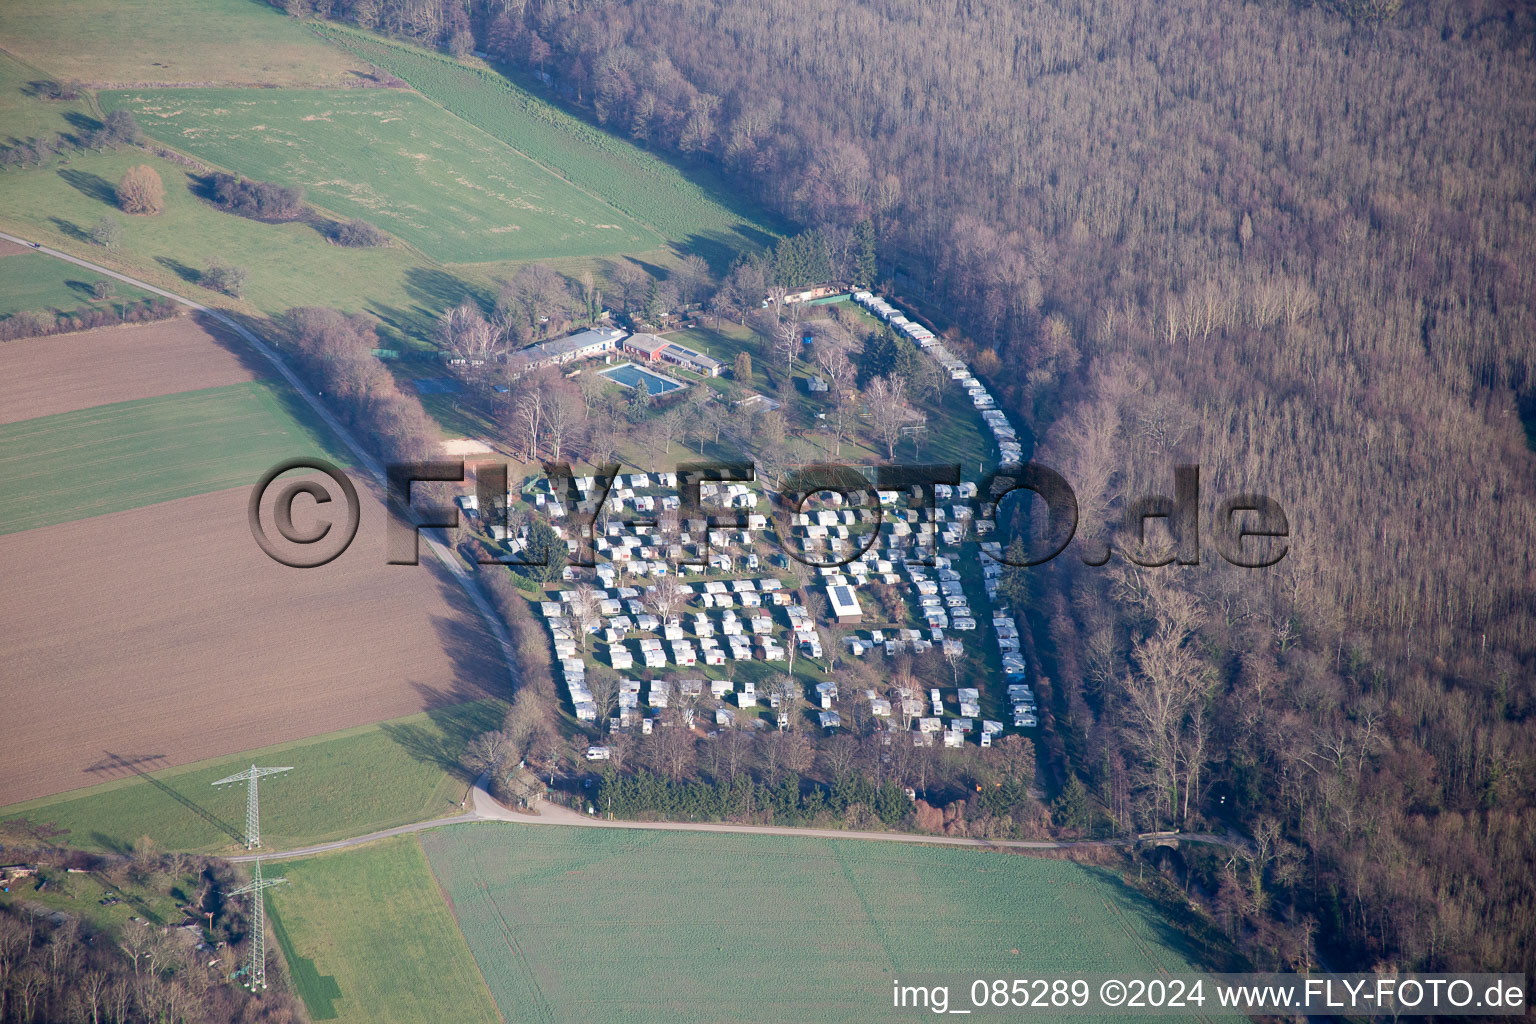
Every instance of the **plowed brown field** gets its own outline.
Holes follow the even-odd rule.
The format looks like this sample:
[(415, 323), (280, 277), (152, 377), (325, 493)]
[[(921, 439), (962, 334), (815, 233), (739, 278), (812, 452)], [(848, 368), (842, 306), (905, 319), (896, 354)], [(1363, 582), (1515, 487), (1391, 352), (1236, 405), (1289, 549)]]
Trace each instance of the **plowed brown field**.
[(362, 523), (351, 549), (326, 567), (301, 571), (270, 562), (253, 541), (245, 518), (249, 489), (243, 487), (0, 537), (0, 559), (7, 576), (0, 609), (0, 806), (100, 782), (84, 770), (110, 754), (131, 758), (160, 755), (173, 764), (284, 742), (505, 691), (505, 671), (479, 617), (457, 586), (426, 551), (417, 567), (384, 565), (384, 508), (362, 489)]
[(240, 342), (211, 332), (186, 315), (172, 320), (17, 341), (0, 345), (0, 424), (102, 405), (243, 382), (257, 376), (247, 365)]

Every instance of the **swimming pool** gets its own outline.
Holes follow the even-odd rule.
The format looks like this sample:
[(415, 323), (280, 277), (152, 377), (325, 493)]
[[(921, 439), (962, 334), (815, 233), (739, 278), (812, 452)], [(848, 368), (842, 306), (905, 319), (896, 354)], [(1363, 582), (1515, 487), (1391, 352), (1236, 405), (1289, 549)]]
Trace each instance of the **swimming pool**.
[(643, 386), (649, 395), (654, 396), (666, 394), (687, 387), (684, 383), (643, 368), (635, 364), (626, 362), (601, 371), (601, 375), (605, 376), (627, 387), (632, 388)]

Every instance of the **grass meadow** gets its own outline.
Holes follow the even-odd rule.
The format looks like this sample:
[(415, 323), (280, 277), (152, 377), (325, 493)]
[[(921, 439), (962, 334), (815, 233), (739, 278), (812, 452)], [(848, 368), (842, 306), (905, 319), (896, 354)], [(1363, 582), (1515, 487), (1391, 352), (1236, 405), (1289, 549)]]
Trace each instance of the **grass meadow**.
[(92, 285), (106, 279), (98, 273), (39, 254), (23, 252), (0, 256), (0, 319), (25, 311), (65, 314), (93, 308), (109, 308), (122, 301), (132, 302), (149, 297), (149, 293), (117, 281), (110, 281), (113, 292), (112, 298), (97, 300), (92, 297)]
[(281, 386), (264, 382), (249, 382), (101, 406), (0, 425), (0, 471), (7, 483), (0, 495), (0, 534), (82, 519), (254, 482), (260, 474), (282, 459), (307, 455), (343, 458), (339, 450), (329, 447), (322, 428), (305, 406)]
[(621, 138), (595, 128), (515, 84), (501, 74), (416, 47), (329, 24), (320, 30), (327, 37), (407, 82), (422, 95), (557, 173), (565, 180), (651, 226), (686, 251), (696, 251), (723, 272), (736, 251), (771, 244), (770, 215), (733, 197), (723, 184), (695, 169), (688, 173)]
[(442, 898), (415, 836), (401, 836), (349, 851), (267, 867), (268, 876), (280, 874), (289, 881), (267, 892), (267, 916), (288, 965), (290, 980), (316, 1021), (407, 1024), (486, 1024), (527, 1018), (524, 1007), (499, 1014), (450, 910)]
[[(197, 196), (198, 178), (177, 164), (131, 148), (111, 152), (72, 151), (65, 160), (40, 167), (0, 169), (0, 227), (210, 304), (276, 314), (297, 306), (320, 305), (369, 313), (381, 319), (390, 343), (429, 336), (437, 313), (470, 293), (491, 302), (498, 282), (516, 272), (515, 262), (436, 264), (408, 245), (361, 249), (334, 246), (310, 223), (269, 224), (223, 213)], [(50, 103), (31, 95), (29, 84), (44, 74), (0, 52), (0, 116), (5, 126), (0, 142), (74, 134), (100, 125), (86, 102)], [(165, 210), (156, 216), (128, 216), (115, 207), (115, 185), (130, 166), (143, 163), (155, 168), (166, 186)], [(249, 274), (240, 302), (200, 287), (201, 273), (214, 262), (240, 266)], [(125, 230), (123, 244), (113, 252), (91, 243), (89, 229), (105, 215), (115, 217)], [(613, 258), (589, 255), (548, 261), (573, 278), (590, 269), (601, 280)], [(648, 265), (667, 267), (675, 258), (670, 249), (658, 248), (639, 254)]]
[(663, 243), (663, 237), (592, 194), (572, 186), (515, 149), (418, 96), (401, 90), (136, 90), (101, 94), (104, 108), (131, 110), (148, 135), (202, 159), (257, 179), (304, 187), (310, 199), (338, 214), (363, 218), (403, 239), (437, 261), (455, 263), (608, 254), (652, 249)]
[(683, 1022), (729, 1020), (828, 1021), (892, 1019), (890, 979), (928, 972), (978, 972), (979, 976), (1026, 977), (1044, 972), (1088, 972), (1111, 963), (1133, 975), (1191, 968), (1156, 912), (1109, 874), (1067, 862), (960, 849), (864, 841), (474, 824), (447, 827), (422, 834), (421, 843), (499, 1006), (508, 1018), (544, 1021)]
[(66, 81), (73, 79), (92, 85), (155, 83), (210, 84), (340, 85), (362, 81), (368, 65), (341, 50), (325, 45), (299, 20), (287, 17), (265, 0), (47, 0), (43, 2), (14, 2), (0, 5), (0, 37), (8, 51)]
[(0, 821), (22, 818), (71, 830), (64, 841), (72, 848), (126, 852), (138, 837), (148, 835), (163, 849), (202, 853), (237, 851), (244, 826), (245, 785), (214, 789), (211, 783), (252, 765), (291, 765), (295, 770), (261, 782), (262, 844), (269, 850), (292, 849), (458, 812), (467, 785), (459, 776), (455, 763), (470, 735), (496, 727), (505, 708), (500, 701), (475, 701), (377, 724), (157, 771), (152, 763), (134, 768), (105, 758), (100, 767), (105, 782), (89, 789), (0, 808)]

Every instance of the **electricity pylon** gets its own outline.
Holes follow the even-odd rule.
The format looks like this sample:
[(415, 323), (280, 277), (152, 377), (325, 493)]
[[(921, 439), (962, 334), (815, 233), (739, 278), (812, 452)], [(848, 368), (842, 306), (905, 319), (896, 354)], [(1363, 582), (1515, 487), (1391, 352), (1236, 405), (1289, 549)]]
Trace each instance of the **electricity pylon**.
[(252, 880), (249, 884), (225, 894), (230, 897), (249, 894), (252, 899), (251, 923), (248, 947), (245, 985), (252, 991), (267, 989), (264, 941), (264, 899), (263, 892), (266, 888), (286, 882), (286, 878), (263, 879), (261, 864), (259, 856), (254, 863)]
[(214, 782), (214, 787), (241, 781), (248, 782), (246, 833), (245, 842), (247, 850), (260, 846), (258, 796), (258, 779), (264, 776), (292, 770), (291, 766), (287, 767), (271, 767), (261, 768), (253, 765), (248, 770)]

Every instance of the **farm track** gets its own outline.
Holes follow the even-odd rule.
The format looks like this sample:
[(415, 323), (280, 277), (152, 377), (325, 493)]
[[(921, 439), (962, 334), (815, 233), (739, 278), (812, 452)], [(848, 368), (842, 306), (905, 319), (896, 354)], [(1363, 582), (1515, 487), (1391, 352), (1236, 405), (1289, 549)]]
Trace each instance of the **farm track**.
[[(449, 825), (491, 821), (535, 826), (560, 825), (593, 828), (721, 833), (910, 843), (933, 845), (977, 847), (992, 849), (1055, 850), (1134, 847), (1136, 839), (1061, 841), (990, 840), (974, 838), (784, 826), (761, 826), (723, 823), (618, 821), (593, 818), (556, 804), (545, 803), (539, 815), (516, 813), (497, 802), (484, 787), (482, 777), (472, 789), (472, 810), (452, 817), (429, 820), (338, 841), (290, 850), (259, 854), (261, 860), (293, 859), (353, 847), (385, 838)], [(1181, 834), (1176, 837), (1181, 842), (1217, 845), (1245, 851), (1248, 844), (1240, 838), (1202, 834)], [(258, 855), (250, 854), (227, 858), (238, 863), (258, 860)]]

